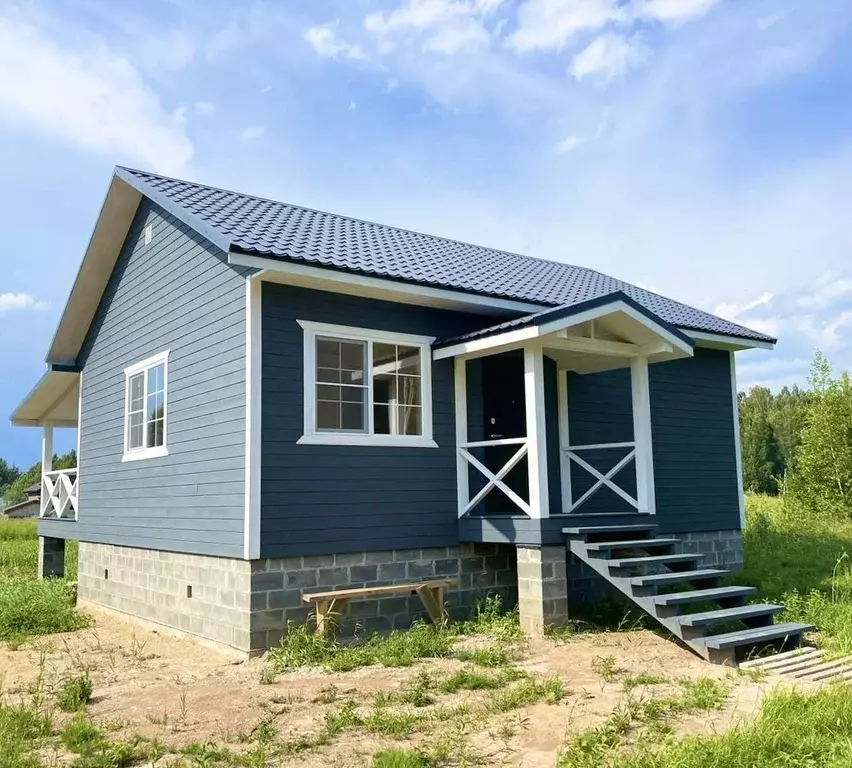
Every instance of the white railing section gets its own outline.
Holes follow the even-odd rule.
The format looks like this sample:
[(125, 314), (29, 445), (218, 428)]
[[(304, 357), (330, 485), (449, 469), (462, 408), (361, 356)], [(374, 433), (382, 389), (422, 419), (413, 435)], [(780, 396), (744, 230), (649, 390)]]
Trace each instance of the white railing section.
[[(569, 512), (573, 512), (599, 490), (604, 487), (608, 487), (632, 506), (638, 510), (640, 502), (621, 488), (613, 481), (614, 477), (632, 461), (636, 459), (636, 446), (634, 442), (622, 442), (618, 443), (609, 443), (569, 446), (563, 449), (568, 459), (567, 464), (567, 471), (571, 472), (571, 460), (594, 477), (596, 481), (576, 502), (569, 498), (567, 507)], [(604, 474), (578, 455), (578, 451), (587, 451), (607, 449), (624, 449), (630, 448), (629, 452), (623, 457), (608, 471)]]
[(43, 473), (42, 477), (40, 517), (56, 517), (62, 519), (71, 519), (76, 521), (77, 517), (78, 495), (78, 470), (74, 468), (51, 471)]
[[(462, 500), (464, 506), (460, 511), (460, 516), (468, 514), (492, 489), (497, 488), (516, 504), (525, 514), (530, 515), (531, 509), (529, 503), (521, 498), (518, 494), (501, 481), (528, 453), (528, 442), (526, 437), (469, 442), (462, 443), (458, 450), (459, 456), (485, 476), (487, 480), (486, 485), (470, 499)], [(503, 466), (495, 474), (471, 454), (469, 449), (517, 445), (518, 449)]]

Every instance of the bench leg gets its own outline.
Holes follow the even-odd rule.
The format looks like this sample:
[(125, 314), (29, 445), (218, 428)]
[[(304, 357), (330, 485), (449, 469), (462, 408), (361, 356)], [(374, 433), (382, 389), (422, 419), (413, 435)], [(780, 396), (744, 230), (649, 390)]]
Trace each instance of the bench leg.
[(432, 588), (425, 586), (416, 590), (423, 604), (433, 623), (438, 624), (443, 618), (444, 612), (443, 587)]
[(317, 601), (316, 606), (316, 633), (324, 635), (327, 628), (327, 620), (331, 614), (338, 614), (342, 612), (345, 606), (348, 601), (346, 599), (338, 598), (329, 600)]

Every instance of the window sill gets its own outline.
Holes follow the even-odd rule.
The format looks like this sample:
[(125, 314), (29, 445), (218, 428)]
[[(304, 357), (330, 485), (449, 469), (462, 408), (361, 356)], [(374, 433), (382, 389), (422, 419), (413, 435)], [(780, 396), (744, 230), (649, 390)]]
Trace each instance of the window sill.
[(129, 462), (168, 456), (168, 449), (164, 446), (154, 448), (138, 450), (125, 453), (122, 458), (122, 462)]
[(317, 445), (335, 445), (358, 446), (416, 448), (438, 448), (437, 443), (431, 438), (389, 435), (337, 434), (329, 433), (304, 434), (297, 442), (298, 444)]

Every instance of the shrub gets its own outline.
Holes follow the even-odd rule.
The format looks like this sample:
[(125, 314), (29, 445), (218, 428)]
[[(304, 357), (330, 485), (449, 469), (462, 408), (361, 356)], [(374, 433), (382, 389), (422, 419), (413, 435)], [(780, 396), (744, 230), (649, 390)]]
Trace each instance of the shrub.
[(91, 699), (92, 693), (92, 684), (87, 674), (66, 679), (61, 686), (57, 695), (57, 703), (60, 709), (66, 712), (77, 712), (83, 709)]

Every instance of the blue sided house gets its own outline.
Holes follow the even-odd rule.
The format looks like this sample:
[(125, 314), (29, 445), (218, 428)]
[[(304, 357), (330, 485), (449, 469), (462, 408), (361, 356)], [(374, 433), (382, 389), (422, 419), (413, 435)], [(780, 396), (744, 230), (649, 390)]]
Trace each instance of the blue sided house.
[[(339, 620), (371, 630), (405, 626), (423, 614), (417, 584), (444, 579), (446, 610), (460, 615), (490, 592), (517, 603), (523, 628), (532, 633), (565, 621), (574, 606), (618, 591), (648, 612), (691, 648), (711, 661), (733, 661), (770, 641), (794, 646), (808, 626), (773, 621), (781, 607), (753, 602), (753, 588), (733, 586), (729, 575), (742, 564), (743, 496), (739, 452), (735, 352), (752, 347), (772, 348), (775, 339), (589, 269), (490, 249), (117, 167), (47, 356), (47, 371), (11, 416), (15, 425), (43, 428), (44, 444), (39, 534), (41, 575), (61, 573), (65, 539), (79, 540), (79, 598), (254, 654), (276, 644), (290, 621), (308, 621), (311, 595), (361, 588), (369, 599), (351, 600)], [(78, 468), (52, 470), (54, 429), (78, 429)]]

